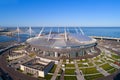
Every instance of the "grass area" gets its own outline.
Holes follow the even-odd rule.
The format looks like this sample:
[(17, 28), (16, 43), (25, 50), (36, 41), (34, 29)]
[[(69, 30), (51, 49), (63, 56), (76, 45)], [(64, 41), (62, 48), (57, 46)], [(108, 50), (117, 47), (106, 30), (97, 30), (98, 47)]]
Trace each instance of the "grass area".
[(94, 60), (99, 60), (99, 59), (98, 55), (95, 59), (94, 57)]
[(78, 67), (88, 67), (88, 65), (78, 64)]
[(66, 62), (66, 59), (63, 59), (63, 64), (67, 63)]
[(100, 55), (101, 57), (101, 55), (105, 55), (105, 52), (101, 52)]
[(54, 65), (50, 71), (50, 73), (54, 73), (55, 70), (57, 66), (55, 63)]
[(74, 75), (75, 73), (75, 69), (65, 69), (65, 74)]
[(77, 60), (77, 63), (80, 63), (80, 60)]
[(64, 80), (77, 80), (76, 76), (64, 76)]
[(110, 60), (106, 60), (107, 62), (114, 63), (116, 61), (111, 61), (114, 59)]
[(30, 56), (28, 57), (31, 57), (36, 56), (34, 55), (36, 54), (32, 53), (28, 55)]
[(118, 61), (116, 59), (111, 56), (112, 57), (108, 56), (106, 56), (108, 57), (104, 59), (106, 60), (107, 62), (108, 58), (113, 60), (116, 61)]
[(103, 64), (105, 62), (102, 58), (101, 60)]
[(103, 77), (103, 75), (101, 74), (97, 74), (97, 75), (85, 76), (85, 79), (88, 80), (94, 80), (98, 78)]
[(83, 67), (83, 65), (82, 64), (78, 64), (78, 67)]
[(14, 50), (19, 50), (24, 48), (26, 46), (21, 46), (14, 48)]
[(97, 68), (93, 67), (91, 68), (83, 68), (79, 69), (82, 70), (83, 74), (89, 74), (100, 73), (95, 69)]
[(102, 62), (95, 62), (96, 65), (98, 65), (102, 64)]
[(75, 65), (73, 64), (65, 64), (65, 67), (75, 67)]
[(57, 75), (56, 80), (60, 80), (60, 76), (58, 76)]
[(69, 59), (69, 62), (73, 61), (73, 59)]
[(104, 56), (105, 55), (101, 54), (100, 57), (103, 58)]
[(88, 63), (89, 66), (93, 66), (93, 63)]
[(115, 55), (111, 54), (112, 58), (119, 59), (120, 59), (120, 56), (119, 55)]
[[(102, 59), (106, 61), (108, 59), (104, 58)], [(108, 57), (107, 56), (107, 58), (108, 58)]]
[(114, 68), (108, 71), (107, 72), (112, 74), (113, 73), (117, 71), (119, 69)]
[(48, 75), (45, 75), (44, 79), (49, 80), (52, 78), (52, 75), (46, 74)]
[(61, 67), (58, 73), (59, 74), (63, 73), (62, 72), (62, 70)]
[(115, 68), (111, 66), (107, 63), (108, 64), (105, 64), (101, 66), (99, 67), (101, 67), (105, 70), (107, 71), (113, 68)]

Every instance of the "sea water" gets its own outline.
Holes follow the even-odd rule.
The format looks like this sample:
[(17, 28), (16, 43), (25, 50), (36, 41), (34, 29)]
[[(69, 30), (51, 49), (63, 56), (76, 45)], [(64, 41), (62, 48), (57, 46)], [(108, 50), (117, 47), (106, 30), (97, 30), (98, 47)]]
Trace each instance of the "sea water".
[[(98, 36), (107, 37), (120, 38), (120, 27), (81, 27), (81, 28), (85, 35), (90, 36)], [(76, 27), (65, 27), (67, 28), (63, 27), (58, 27), (60, 28), (56, 27), (45, 27), (43, 33), (49, 33), (49, 32), (51, 28), (53, 33), (54, 32), (59, 33), (57, 32), (62, 33), (65, 31), (65, 28), (67, 32), (74, 33), (80, 32), (80, 28)], [(26, 41), (26, 38), (27, 40), (30, 36), (29, 37), (29, 33), (28, 29), (30, 28), (26, 28), (22, 27), (19, 29), (22, 31), (19, 36), (21, 42)], [(15, 41), (19, 40), (18, 39), (18, 34), (16, 34), (16, 35), (12, 37), (6, 36), (4, 35), (0, 36), (0, 42)], [(43, 28), (39, 27), (32, 27), (32, 36), (37, 36), (41, 30)], [(10, 27), (8, 29), (16, 30), (16, 28)]]

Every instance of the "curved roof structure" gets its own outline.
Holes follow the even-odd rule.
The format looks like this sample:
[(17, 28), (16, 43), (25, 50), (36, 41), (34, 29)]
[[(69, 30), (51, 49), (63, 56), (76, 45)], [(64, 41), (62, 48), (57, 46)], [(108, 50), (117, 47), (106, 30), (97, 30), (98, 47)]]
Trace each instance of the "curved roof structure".
[(81, 33), (76, 30), (76, 33), (71, 33), (66, 31), (68, 30), (64, 30), (64, 33), (53, 33), (51, 29), (50, 32), (46, 34), (42, 34), (42, 31), (45, 29), (41, 29), (40, 33), (39, 33), (38, 37), (29, 38), (27, 41), (27, 43), (28, 43), (33, 46), (50, 48), (58, 49), (67, 48), (79, 48), (83, 46), (89, 46), (87, 45), (92, 46), (92, 44), (96, 43), (96, 40), (85, 35), (84, 34), (82, 30), (78, 30), (82, 32)]

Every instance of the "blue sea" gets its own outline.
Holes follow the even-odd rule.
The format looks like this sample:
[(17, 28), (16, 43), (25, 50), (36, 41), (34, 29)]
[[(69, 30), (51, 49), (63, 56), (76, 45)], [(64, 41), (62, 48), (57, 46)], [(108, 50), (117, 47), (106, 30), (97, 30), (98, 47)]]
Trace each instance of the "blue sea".
[[(120, 27), (81, 27), (81, 28), (83, 31), (85, 35), (92, 36), (100, 36), (109, 37), (120, 38)], [(27, 40), (25, 39), (28, 39), (30, 37), (29, 34), (28, 28), (29, 29), (28, 27), (23, 28), (25, 27), (21, 27), (20, 29), (21, 31), (20, 36), (19, 40), (20, 38), (20, 42), (23, 42)], [(16, 33), (16, 35), (12, 37), (3, 35), (0, 36), (0, 42), (16, 41), (18, 40), (18, 36)], [(40, 31), (42, 28), (40, 27), (32, 27), (32, 36), (34, 36), (38, 35)], [(77, 26), (76, 28), (74, 27), (67, 27), (66, 29), (67, 31), (72, 33), (76, 33), (76, 30), (77, 28), (80, 33), (80, 30)], [(48, 32), (50, 31), (51, 27), (45, 27), (43, 33)], [(54, 27), (53, 29), (52, 27), (52, 32), (58, 32), (58, 27)], [(59, 32), (64, 32), (64, 27), (59, 27)], [(16, 30), (16, 28), (14, 27), (9, 27), (8, 30)]]

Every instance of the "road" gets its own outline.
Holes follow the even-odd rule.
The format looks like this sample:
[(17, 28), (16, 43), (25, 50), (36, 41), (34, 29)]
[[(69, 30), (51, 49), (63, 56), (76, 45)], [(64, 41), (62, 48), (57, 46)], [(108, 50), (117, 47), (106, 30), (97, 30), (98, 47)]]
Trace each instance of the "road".
[(82, 72), (80, 72), (78, 65), (75, 59), (74, 61), (76, 70), (76, 74), (77, 80), (85, 80), (84, 78), (84, 74), (83, 76)]
[(52, 80), (56, 80), (57, 75), (61, 67), (63, 60), (59, 60), (61, 61), (57, 64), (57, 67), (51, 79)]

